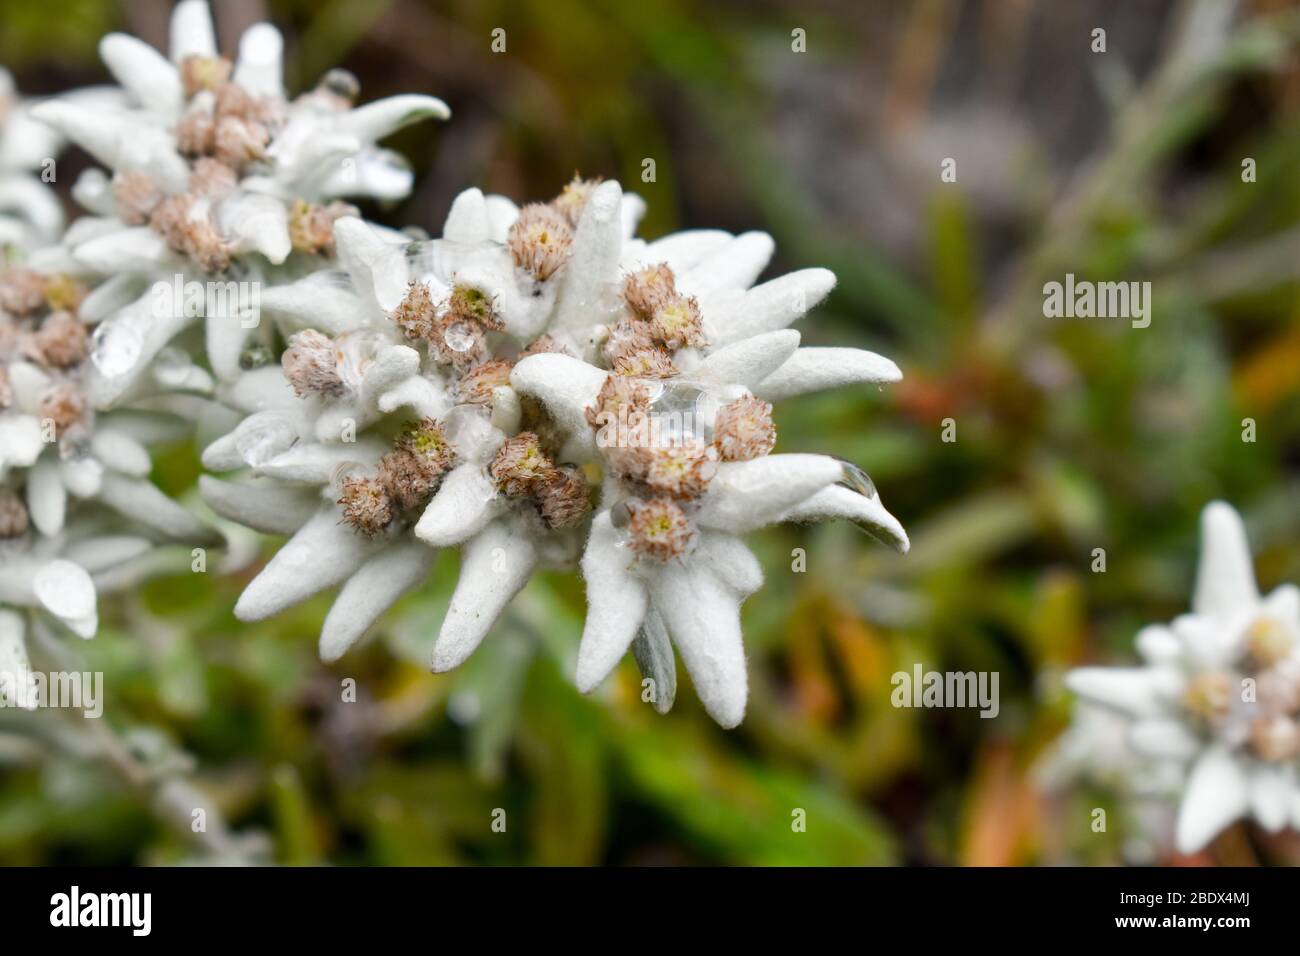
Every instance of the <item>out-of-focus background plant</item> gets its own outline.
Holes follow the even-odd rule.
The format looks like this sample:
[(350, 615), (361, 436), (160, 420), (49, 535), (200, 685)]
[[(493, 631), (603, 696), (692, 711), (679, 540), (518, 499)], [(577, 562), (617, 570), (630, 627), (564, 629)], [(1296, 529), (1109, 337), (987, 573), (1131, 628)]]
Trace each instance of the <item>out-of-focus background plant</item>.
[[(437, 230), (455, 193), (472, 184), (522, 200), (548, 198), (575, 172), (619, 178), (649, 202), (643, 236), (681, 228), (767, 229), (778, 241), (772, 273), (819, 264), (834, 269), (841, 284), (803, 326), (805, 342), (869, 347), (899, 360), (905, 382), (783, 402), (778, 450), (831, 452), (865, 467), (913, 536), (913, 552), (900, 559), (841, 526), (781, 529), (756, 536), (769, 583), (744, 606), (752, 694), (744, 725), (722, 732), (686, 692), (666, 718), (642, 703), (631, 663), (593, 700), (570, 685), (583, 604), (579, 581), (543, 576), (518, 599), (518, 613), (459, 672), (433, 677), (424, 666), (454, 578), (456, 556), (444, 553), (433, 585), (398, 605), (366, 646), (327, 668), (315, 656), (327, 596), (260, 625), (240, 625), (229, 612), (246, 579), (187, 573), (165, 577), (104, 608), (101, 635), (84, 646), (85, 669), (105, 671), (107, 726), (97, 747), (59, 714), (0, 712), (0, 862), (172, 862), (228, 850), (224, 834), (194, 843), (146, 781), (193, 764), (192, 782), (235, 828), (265, 836), (264, 859), (282, 863), (450, 863), (1013, 864), (1175, 859), (1159, 835), (1162, 817), (1124, 799), (1104, 774), (1078, 774), (1056, 743), (1074, 707), (1059, 685), (1062, 670), (1086, 660), (1129, 660), (1136, 629), (1186, 609), (1196, 551), (1197, 513), (1215, 496), (1234, 502), (1249, 523), (1262, 588), (1300, 577), (1300, 8), (1280, 0), (1127, 3), (927, 0), (912, 3), (529, 0), (490, 2), (227, 0), (213, 5), (227, 47), (249, 23), (269, 18), (286, 31), (290, 85), (301, 90), (337, 64), (357, 74), (365, 97), (432, 91), (454, 109), (448, 125), (411, 128), (390, 141), (418, 171), (412, 198), (371, 218)], [(165, 0), (0, 0), (0, 57), (27, 96), (104, 82), (94, 41), (116, 28), (165, 46)], [(1153, 323), (1043, 318), (1041, 284), (1069, 273), (1101, 280), (1151, 280)], [(1000, 672), (1001, 711), (894, 709), (889, 676), (919, 661), (928, 669)], [(1237, 825), (1190, 862), (1300, 863), (1300, 839)], [(193, 494), (197, 449), (179, 445), (157, 459), (155, 480), (177, 496)], [(85, 157), (66, 155), (56, 182), (64, 197)], [(1111, 811), (1106, 834), (1091, 830), (1093, 807)], [(943, 159), (956, 159), (957, 182), (940, 182)], [(791, 571), (794, 548), (806, 549), (806, 572)], [(791, 51), (794, 29), (806, 31), (807, 53)], [(491, 52), (495, 28), (505, 30), (506, 52)], [(1095, 28), (1105, 29), (1106, 53), (1092, 52)], [(940, 440), (945, 418), (955, 422), (956, 442)]]

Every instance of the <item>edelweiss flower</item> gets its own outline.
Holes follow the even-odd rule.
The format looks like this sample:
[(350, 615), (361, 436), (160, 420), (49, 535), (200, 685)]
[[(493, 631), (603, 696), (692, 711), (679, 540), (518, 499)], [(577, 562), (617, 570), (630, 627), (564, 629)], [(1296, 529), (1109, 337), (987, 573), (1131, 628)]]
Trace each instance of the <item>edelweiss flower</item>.
[(160, 310), (153, 282), (218, 276), (250, 285), (314, 272), (332, 251), (334, 220), (355, 210), (337, 200), (342, 196), (403, 197), (410, 189), (412, 174), (395, 154), (375, 147), (376, 141), (411, 122), (449, 115), (445, 104), (431, 96), (399, 95), (355, 108), (357, 82), (348, 74), (334, 70), (316, 89), (289, 101), (282, 83), (282, 38), (270, 24), (256, 24), (244, 34), (234, 63), (218, 54), (209, 9), (202, 0), (183, 0), (171, 16), (170, 60), (130, 35), (110, 34), (100, 44), (101, 55), (131, 103), (126, 109), (90, 109), (69, 100), (41, 103), (32, 114), (76, 142), (110, 170), (89, 172), (75, 185), (74, 196), (95, 215), (71, 230), (61, 252), (50, 254), (45, 263), (62, 268), (67, 259), (108, 277), (120, 312), (105, 324), (91, 387), (97, 406), (117, 401), (170, 339), (200, 314), (206, 317), (208, 359), (220, 380), (235, 378), (251, 328), (249, 302), (205, 302), (197, 312), (178, 300)]
[[(749, 289), (773, 251), (770, 237), (697, 230), (648, 243), (631, 236), (644, 205), (614, 184), (576, 180), (554, 202), (523, 207), (470, 189), (456, 199), (440, 240), (405, 244), (355, 218), (340, 219), (334, 231), (344, 275), (325, 271), (267, 291), (262, 304), (289, 341), (281, 366), (250, 372), (223, 394), (250, 417), (204, 452), (212, 470), (252, 469), (253, 483), (202, 482), (205, 496), (219, 514), (293, 537), (242, 596), (235, 612), (246, 620), (269, 615), (333, 583), (345, 582), (322, 633), (322, 655), (337, 658), (406, 590), (422, 580), (437, 547), (464, 547), (459, 581), (433, 651), (434, 670), (451, 669), (469, 656), (538, 565), (572, 566), (581, 549), (596, 486), (603, 500), (583, 558), (592, 609), (579, 666), (579, 685), (588, 690), (610, 669), (642, 629), (657, 641), (638, 655), (649, 666), (666, 661), (667, 633), (679, 643), (713, 716), (732, 727), (744, 711), (745, 682), (738, 605), (762, 580), (756, 562), (735, 534), (776, 521), (847, 516), (905, 550), (906, 536), (858, 471), (826, 456), (767, 455), (776, 440), (767, 399), (852, 381), (895, 381), (900, 373), (888, 359), (851, 349), (798, 349), (799, 333), (784, 328), (828, 292), (835, 278), (824, 270), (808, 270)], [(695, 416), (689, 425), (640, 447), (598, 442), (598, 429), (619, 423), (618, 410), (649, 420), (669, 409)]]
[(136, 409), (96, 413), (84, 391), (91, 329), (80, 313), (86, 290), (77, 279), (16, 266), (0, 271), (0, 674), (26, 674), (25, 619), (8, 606), (44, 610), (83, 638), (95, 635), (97, 575), (120, 574), (123, 564), (146, 555), (154, 538), (172, 538), (196, 545), (214, 543), (210, 534), (186, 511), (148, 481), (152, 463), (144, 443), (176, 432), (176, 416)]
[(50, 130), (30, 117), (30, 105), (20, 102), (11, 74), (0, 67), (0, 253), (8, 246), (26, 248), (53, 240), (63, 227), (63, 215), (57, 197), (39, 178), (41, 166), (54, 156), (59, 146), (59, 138)]
[(1184, 854), (1197, 851), (1234, 820), (1249, 816), (1271, 832), (1288, 824), (1300, 828), (1300, 793), (1296, 778), (1300, 752), (1300, 589), (1286, 584), (1263, 599), (1258, 592), (1241, 517), (1229, 506), (1218, 501), (1207, 506), (1202, 518), (1202, 548), (1192, 613), (1177, 618), (1168, 626), (1149, 626), (1139, 633), (1136, 646), (1145, 664), (1132, 668), (1084, 668), (1071, 672), (1066, 684), (1084, 699), (1118, 710), (1130, 720), (1129, 739), (1135, 751), (1157, 760), (1176, 762), (1187, 770), (1177, 825), (1177, 845)]

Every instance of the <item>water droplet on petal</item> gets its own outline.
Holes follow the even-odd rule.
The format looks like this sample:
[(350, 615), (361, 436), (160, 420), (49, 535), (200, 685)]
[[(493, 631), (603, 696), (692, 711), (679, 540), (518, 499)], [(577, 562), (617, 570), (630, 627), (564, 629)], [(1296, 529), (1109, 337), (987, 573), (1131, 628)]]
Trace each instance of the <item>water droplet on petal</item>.
[(143, 333), (137, 325), (123, 317), (99, 323), (92, 336), (91, 359), (98, 370), (107, 378), (114, 378), (130, 372), (137, 364), (143, 350)]
[(185, 383), (193, 366), (189, 358), (183, 350), (175, 347), (167, 347), (160, 352), (155, 360), (154, 367), (154, 373), (158, 381), (162, 384), (170, 387), (179, 388)]
[(868, 474), (856, 464), (840, 459), (844, 476), (837, 484), (850, 489), (868, 498), (875, 498), (878, 494), (874, 483)]
[(475, 336), (467, 323), (461, 322), (455, 322), (445, 331), (443, 338), (447, 347), (453, 351), (460, 353), (470, 350), (475, 345)]

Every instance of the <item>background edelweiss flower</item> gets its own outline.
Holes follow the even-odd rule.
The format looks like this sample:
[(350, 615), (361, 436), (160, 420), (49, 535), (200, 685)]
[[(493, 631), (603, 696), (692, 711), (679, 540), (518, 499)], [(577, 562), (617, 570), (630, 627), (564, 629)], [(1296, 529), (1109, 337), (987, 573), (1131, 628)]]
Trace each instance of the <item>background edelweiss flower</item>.
[[(579, 664), (579, 687), (590, 691), (640, 635), (639, 660), (672, 664), (669, 633), (681, 648), (710, 713), (727, 727), (739, 723), (747, 694), (738, 606), (762, 582), (756, 561), (735, 535), (777, 521), (847, 517), (904, 551), (908, 538), (859, 471), (825, 455), (768, 455), (777, 437), (765, 400), (852, 381), (892, 381), (900, 374), (888, 359), (851, 349), (799, 349), (799, 333), (782, 328), (824, 295), (835, 280), (826, 270), (808, 270), (749, 289), (771, 254), (771, 239), (761, 234), (685, 233), (649, 243), (631, 237), (643, 205), (617, 185), (575, 179), (554, 202), (523, 207), (470, 189), (456, 198), (440, 239), (404, 244), (352, 217), (335, 224), (339, 258), (346, 274), (320, 273), (266, 291), (264, 306), (288, 340), (281, 367), (251, 371), (222, 394), (249, 417), (206, 449), (203, 462), (213, 471), (248, 467), (263, 482), (235, 485), (204, 478), (204, 495), (218, 513), (249, 525), (294, 535), (241, 597), (235, 613), (247, 620), (267, 616), (329, 585), (344, 584), (322, 630), (321, 653), (338, 657), (405, 591), (424, 579), (438, 547), (463, 547), (460, 577), (434, 648), (433, 669), (450, 670), (470, 655), (539, 565), (572, 566), (587, 536), (583, 565), (591, 610)], [(593, 414), (617, 411), (619, 388), (631, 388), (638, 416), (687, 412), (698, 421), (645, 447), (602, 446)], [(412, 418), (441, 449), (436, 468), (403, 450), (400, 428)], [(588, 536), (586, 516), (598, 484), (602, 509)], [(670, 678), (662, 674), (661, 709), (671, 705)]]
[[(60, 267), (69, 259), (110, 279), (113, 307), (122, 309), (105, 324), (91, 389), (100, 406), (119, 399), (168, 341), (198, 316), (177, 300), (162, 309), (150, 287), (157, 281), (214, 277), (256, 283), (311, 272), (332, 252), (334, 219), (353, 211), (340, 197), (402, 198), (410, 189), (412, 174), (400, 158), (374, 143), (408, 123), (450, 115), (444, 103), (428, 95), (401, 95), (354, 107), (359, 85), (350, 75), (334, 70), (314, 90), (289, 101), (282, 81), (282, 37), (272, 25), (260, 23), (245, 31), (234, 63), (219, 55), (208, 5), (200, 0), (184, 0), (173, 10), (169, 59), (133, 37), (110, 33), (100, 44), (101, 57), (123, 88), (128, 104), (120, 109), (91, 109), (73, 100), (42, 102), (32, 114), (76, 143), (109, 169), (86, 172), (74, 187), (74, 197), (94, 215), (79, 221), (45, 263)], [(247, 322), (248, 302), (204, 303), (208, 358), (219, 379), (235, 377), (253, 322)]]
[(62, 229), (64, 218), (57, 196), (40, 178), (41, 166), (54, 156), (59, 146), (59, 137), (29, 116), (31, 104), (20, 101), (12, 76), (7, 70), (0, 68), (0, 250), (10, 246), (24, 248), (53, 240)]
[(1228, 504), (1217, 502), (1207, 506), (1202, 517), (1202, 545), (1192, 612), (1165, 626), (1146, 627), (1136, 638), (1143, 665), (1131, 668), (1079, 668), (1068, 676), (1067, 685), (1084, 699), (1118, 710), (1129, 718), (1129, 741), (1134, 750), (1157, 760), (1179, 762), (1187, 771), (1177, 823), (1177, 845), (1184, 854), (1199, 850), (1229, 823), (1248, 815), (1271, 832), (1286, 826), (1300, 827), (1300, 792), (1296, 778), (1300, 749), (1300, 589), (1286, 584), (1262, 599), (1256, 585), (1249, 548), (1240, 517)]
[[(0, 271), (0, 605), (43, 610), (82, 637), (93, 637), (97, 626), (96, 593), (109, 576), (122, 576), (131, 562), (146, 556), (157, 540), (178, 540), (195, 547), (219, 542), (187, 511), (148, 481), (152, 463), (146, 444), (188, 432), (188, 424), (176, 415), (137, 408), (102, 413), (95, 410), (84, 392), (92, 325), (80, 313), (87, 290), (76, 278), (15, 266)], [(27, 671), (21, 640), (28, 627), (13, 610), (4, 612), (4, 656), (18, 673)]]

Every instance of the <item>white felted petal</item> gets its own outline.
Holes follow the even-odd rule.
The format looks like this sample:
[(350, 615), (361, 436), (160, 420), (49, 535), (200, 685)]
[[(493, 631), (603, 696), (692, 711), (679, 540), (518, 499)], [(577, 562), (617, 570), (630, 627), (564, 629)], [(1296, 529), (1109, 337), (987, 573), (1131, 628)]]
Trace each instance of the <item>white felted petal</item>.
[(386, 415), (402, 407), (410, 408), (417, 416), (438, 419), (443, 418), (451, 409), (451, 402), (446, 393), (428, 379), (420, 375), (412, 375), (382, 393), (378, 400), (378, 410)]
[(258, 531), (274, 534), (292, 534), (305, 524), (319, 509), (319, 499), (317, 495), (305, 489), (266, 483), (251, 483), (237, 484), (220, 480), (208, 475), (200, 475), (199, 488), (204, 500), (218, 515)]
[(1248, 800), (1246, 781), (1241, 768), (1225, 747), (1216, 746), (1205, 751), (1191, 771), (1179, 810), (1176, 833), (1178, 851), (1187, 854), (1196, 852), (1205, 847), (1223, 828), (1246, 814)]
[(108, 428), (101, 428), (96, 431), (91, 440), (91, 449), (96, 458), (107, 467), (132, 477), (142, 478), (148, 476), (153, 466), (148, 450), (128, 434)]
[(760, 232), (748, 232), (736, 237), (704, 258), (691, 269), (677, 277), (677, 288), (685, 294), (704, 297), (713, 292), (730, 289), (742, 290), (751, 286), (769, 262), (774, 250), (774, 241), (770, 235)]
[(420, 367), (420, 354), (406, 345), (393, 345), (382, 349), (368, 365), (363, 374), (360, 392), (363, 401), (378, 408), (379, 396), (383, 393), (418, 374)]
[(59, 131), (88, 152), (99, 162), (115, 170), (130, 169), (145, 172), (154, 177), (169, 192), (181, 192), (187, 183), (190, 168), (176, 150), (174, 138), (167, 130), (147, 125), (119, 111), (107, 110), (64, 100), (49, 100), (32, 107), (32, 116)]
[(257, 467), (268, 463), (293, 447), (299, 439), (298, 429), (293, 416), (279, 411), (263, 411), (254, 413), (244, 420), (230, 433), (214, 441), (202, 451), (201, 460), (205, 467), (214, 471), (232, 470), (246, 465)]
[(102, 323), (96, 331), (98, 341), (91, 354), (91, 360), (82, 367), (89, 370), (85, 383), (86, 394), (97, 408), (106, 408), (119, 399), (135, 384), (149, 364), (176, 334), (194, 321), (194, 317), (167, 311), (155, 311), (152, 306), (152, 293), (147, 293), (116, 315)]
[(66, 511), (67, 492), (61, 477), (57, 457), (45, 456), (36, 462), (28, 476), (26, 492), (28, 508), (32, 522), (40, 533), (47, 536), (58, 534), (63, 528)]
[(1065, 678), (1066, 687), (1079, 696), (1091, 702), (1138, 717), (1158, 717), (1163, 715), (1160, 672), (1152, 668), (1129, 668), (1085, 667), (1070, 671)]
[(17, 214), (42, 237), (54, 237), (61, 230), (64, 220), (63, 213), (56, 194), (44, 184), (30, 177), (22, 176), (6, 177), (0, 172), (0, 210)]
[(84, 322), (99, 322), (138, 298), (146, 288), (147, 278), (124, 274), (112, 276), (102, 282), (89, 292), (81, 303), (78, 314)]
[(564, 269), (552, 324), (553, 331), (582, 335), (592, 323), (592, 310), (594, 305), (603, 301), (612, 285), (618, 279), (621, 243), (621, 188), (616, 181), (605, 181), (592, 190), (584, 207), (575, 233), (571, 256)]
[(1182, 656), (1182, 649), (1178, 638), (1169, 628), (1162, 625), (1148, 625), (1138, 632), (1135, 643), (1139, 654), (1146, 662), (1154, 664), (1168, 664), (1178, 661)]
[(237, 61), (232, 76), (233, 81), (256, 95), (272, 97), (283, 97), (283, 37), (275, 27), (267, 23), (259, 23), (247, 28), (240, 40)]
[(93, 637), (97, 629), (96, 595), (94, 583), (84, 569), (69, 561), (60, 559), (48, 562), (37, 571), (32, 582), (33, 592), (38, 602), (79, 636), (85, 638)]
[(730, 241), (733, 237), (723, 230), (698, 229), (674, 233), (649, 243), (636, 258), (636, 264), (649, 266), (663, 262), (676, 273), (684, 272)]
[(511, 385), (519, 393), (530, 395), (542, 402), (561, 429), (580, 445), (594, 453), (595, 447), (594, 433), (585, 416), (586, 409), (592, 407), (607, 378), (607, 373), (573, 357), (558, 353), (542, 353), (526, 357), (513, 368), (511, 375)]
[(676, 659), (669, 636), (662, 619), (657, 611), (650, 609), (647, 613), (642, 627), (632, 645), (632, 651), (643, 677), (653, 682), (653, 696), (651, 702), (657, 713), (666, 714), (671, 710), (676, 695)]
[(252, 251), (262, 254), (273, 264), (282, 264), (292, 250), (285, 203), (276, 197), (251, 193), (239, 193), (221, 204), (218, 216), (220, 228), (228, 236), (237, 251)]
[(794, 507), (842, 478), (844, 469), (839, 461), (827, 456), (803, 454), (782, 454), (766, 456), (744, 462), (725, 462), (720, 465), (701, 502), (695, 518), (699, 526), (737, 533), (756, 529), (781, 520)]
[(361, 328), (368, 324), (367, 305), (351, 290), (348, 275), (342, 271), (323, 270), (287, 285), (265, 288), (261, 294), (261, 307), (264, 312), (279, 320), (286, 320), (290, 332), (311, 328), (332, 336)]
[(624, 193), (621, 200), (620, 213), (621, 230), (623, 238), (629, 240), (634, 236), (638, 225), (644, 216), (647, 208), (645, 201), (638, 195), (631, 193)]
[(897, 519), (885, 509), (878, 495), (869, 497), (851, 488), (836, 484), (820, 490), (782, 516), (781, 521), (800, 522), (839, 519), (852, 521), (864, 531), (883, 543), (903, 553), (909, 551), (910, 543), (905, 530)]
[(1152, 718), (1137, 721), (1131, 729), (1129, 739), (1134, 750), (1146, 756), (1183, 761), (1191, 760), (1201, 748), (1201, 741), (1180, 721), (1167, 718)]
[(408, 270), (402, 246), (390, 241), (372, 225), (356, 217), (342, 217), (334, 223), (334, 235), (339, 260), (352, 279), (354, 285), (366, 300), (370, 301), (386, 312), (395, 309), (405, 297), (408, 284)]
[(189, 55), (208, 57), (217, 56), (217, 47), (211, 14), (205, 0), (182, 0), (173, 11), (170, 23), (169, 38), (169, 51), (172, 62), (178, 65)]
[(161, 54), (152, 47), (137, 38), (122, 33), (112, 33), (100, 40), (99, 51), (102, 60), (118, 82), (130, 95), (147, 109), (169, 119), (179, 115), (183, 101), (183, 92), (178, 70)]
[(374, 464), (392, 446), (373, 438), (366, 438), (353, 443), (317, 444), (300, 444), (255, 468), (259, 475), (297, 484), (325, 485), (331, 481), (341, 469), (353, 466), (367, 467)]
[(104, 468), (98, 461), (90, 457), (78, 459), (67, 459), (59, 462), (60, 477), (67, 490), (74, 496), (85, 499), (98, 494), (102, 483)]
[(699, 546), (694, 561), (707, 565), (720, 580), (742, 597), (747, 597), (757, 591), (763, 583), (763, 573), (761, 564), (746, 544), (740, 538), (728, 533), (707, 530), (701, 533)]
[(419, 542), (403, 541), (391, 545), (369, 560), (346, 581), (324, 621), (319, 644), (320, 658), (328, 664), (345, 654), (377, 619), (381, 616), (407, 591), (425, 578), (438, 552)]
[(442, 547), (459, 545), (480, 532), (503, 511), (507, 504), (500, 496), (495, 485), (480, 465), (473, 463), (459, 464), (448, 472), (414, 528), (414, 534), (428, 545)]
[(32, 465), (39, 456), (44, 447), (39, 421), (30, 415), (0, 414), (0, 474), (10, 467), (26, 467)]
[(1300, 629), (1300, 588), (1292, 584), (1282, 584), (1261, 601), (1264, 614), (1284, 625)]
[(175, 539), (196, 543), (213, 538), (213, 532), (203, 526), (196, 518), (147, 480), (133, 478), (109, 471), (104, 473), (98, 495), (99, 500), (120, 513)]
[(283, 373), (282, 367), (277, 363), (258, 368), (240, 375), (237, 380), (225, 386), (219, 396), (223, 402), (235, 410), (250, 414), (266, 411), (276, 411), (293, 415), (303, 409), (303, 400), (295, 394), (292, 386)]
[(1259, 600), (1250, 551), (1244, 526), (1238, 513), (1227, 503), (1215, 501), (1203, 510), (1201, 522), (1201, 549), (1193, 607), (1196, 614), (1227, 620), (1254, 606)]
[(901, 380), (902, 373), (894, 362), (873, 352), (858, 349), (833, 347), (807, 347), (797, 349), (783, 364), (755, 386), (753, 390), (758, 397), (771, 401), (805, 393), (859, 383), (889, 383)]
[(586, 584), (588, 609), (577, 660), (576, 683), (581, 693), (588, 693), (602, 682), (625, 654), (642, 626), (646, 614), (648, 595), (645, 584), (629, 571), (630, 555), (627, 548), (620, 546), (620, 532), (612, 526), (608, 510), (594, 518), (581, 565)]
[(20, 705), (27, 709), (34, 709), (40, 702), (25, 692), (29, 680), (30, 666), (24, 640), (25, 623), (22, 617), (16, 612), (0, 607), (0, 700), (10, 705)]
[(835, 274), (825, 268), (809, 268), (784, 275), (759, 285), (740, 294), (721, 294), (700, 302), (709, 343), (716, 347), (754, 335), (785, 328), (820, 302), (834, 287), (836, 280)]
[(461, 192), (454, 200), (443, 228), (443, 238), (449, 241), (468, 244), (480, 243), (489, 240), (491, 236), (491, 227), (489, 213), (483, 193), (478, 188), (470, 188)]
[(443, 672), (458, 666), (475, 650), (511, 599), (524, 587), (538, 563), (538, 555), (532, 540), (505, 521), (496, 521), (464, 546), (458, 581), (433, 650), (432, 667), (433, 672)]
[(156, 231), (144, 226), (121, 229), (77, 243), (73, 250), (76, 260), (89, 270), (111, 274), (126, 272), (140, 273), (154, 271), (173, 258), (165, 239)]
[(372, 143), (408, 125), (427, 119), (448, 119), (451, 111), (442, 100), (432, 96), (416, 94), (401, 94), (378, 100), (350, 110), (340, 116), (337, 121), (337, 129), (341, 132), (354, 136), (363, 143)]
[(262, 620), (302, 601), (314, 594), (346, 579), (385, 546), (386, 541), (368, 539), (341, 522), (339, 509), (331, 505), (322, 509), (295, 533), (242, 593), (235, 606), (235, 616), (244, 621)]
[(485, 202), (487, 209), (490, 226), (490, 233), (489, 237), (493, 242), (504, 243), (507, 239), (509, 230), (518, 216), (519, 206), (506, 196), (491, 194), (485, 197)]
[(691, 377), (702, 382), (725, 384), (740, 384), (752, 390), (776, 371), (795, 354), (800, 342), (800, 335), (797, 331), (785, 329), (754, 336), (722, 347), (708, 354), (691, 372)]
[(680, 653), (706, 711), (724, 728), (736, 727), (743, 719), (747, 697), (747, 678), (739, 612), (740, 598), (707, 568), (693, 562), (686, 566), (669, 562), (650, 576), (650, 591), (654, 609), (661, 615), (668, 632)]
[(1249, 804), (1254, 817), (1267, 831), (1276, 832), (1286, 825), (1291, 797), (1295, 787), (1295, 773), (1293, 767), (1285, 765), (1258, 763), (1251, 768), (1248, 778)]
[(100, 573), (147, 554), (154, 546), (148, 539), (125, 535), (113, 535), (84, 539), (69, 544), (64, 550), (65, 557), (92, 575)]

